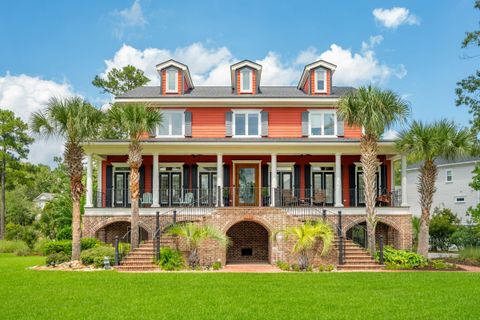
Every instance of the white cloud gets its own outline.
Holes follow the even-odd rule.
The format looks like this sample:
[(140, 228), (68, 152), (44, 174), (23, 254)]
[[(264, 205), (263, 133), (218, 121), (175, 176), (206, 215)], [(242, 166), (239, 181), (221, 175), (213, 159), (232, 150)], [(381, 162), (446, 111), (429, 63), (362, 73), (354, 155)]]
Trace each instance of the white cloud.
[(420, 24), (420, 19), (414, 14), (410, 13), (409, 9), (401, 7), (395, 7), (388, 9), (378, 8), (374, 9), (372, 13), (374, 14), (375, 20), (387, 28), (395, 29), (403, 24), (412, 25), (416, 25)]
[(388, 129), (383, 135), (383, 139), (390, 140), (394, 140), (394, 139), (398, 138), (399, 132), (393, 129)]
[[(255, 61), (263, 66), (261, 80), (263, 85), (295, 85), (298, 81), (304, 65), (319, 59), (323, 59), (338, 65), (334, 78), (335, 84), (356, 86), (371, 83), (383, 84), (391, 77), (403, 78), (407, 73), (406, 68), (402, 65), (394, 67), (381, 62), (377, 58), (374, 50), (383, 40), (382, 35), (371, 36), (368, 42), (363, 42), (360, 52), (354, 52), (350, 49), (344, 48), (336, 44), (332, 44), (329, 49), (320, 53), (316, 48), (312, 47), (300, 52), (293, 61), (283, 61), (281, 56), (275, 52), (270, 52), (263, 58)], [(160, 48), (148, 48), (144, 50), (140, 50), (125, 44), (115, 53), (112, 59), (105, 60), (105, 66), (104, 74), (113, 68), (121, 68), (126, 65), (130, 64), (144, 71), (147, 77), (151, 79), (150, 85), (159, 85), (158, 73), (155, 68), (157, 64), (169, 59), (174, 59), (188, 65), (195, 85), (217, 85), (230, 86), (230, 73), (229, 66), (239, 60), (226, 47), (208, 48), (201, 43), (194, 43), (188, 46), (171, 50)]]
[(113, 15), (118, 18), (117, 25), (114, 31), (115, 35), (119, 38), (122, 38), (126, 28), (133, 27), (142, 27), (147, 24), (147, 20), (144, 15), (142, 9), (141, 5), (139, 0), (135, 0), (130, 8), (126, 8), (122, 10), (114, 10)]
[[(69, 97), (75, 95), (72, 88), (67, 82), (61, 83), (42, 79), (38, 77), (33, 77), (23, 74), (14, 76), (7, 73), (4, 77), (0, 76), (0, 108), (11, 110), (24, 121), (28, 123), (31, 113), (40, 110), (48, 101), (52, 97)], [(52, 140), (48, 141), (37, 139), (31, 146), (28, 161), (35, 163), (53, 164), (53, 156), (62, 155), (63, 149), (63, 145), (60, 141)]]

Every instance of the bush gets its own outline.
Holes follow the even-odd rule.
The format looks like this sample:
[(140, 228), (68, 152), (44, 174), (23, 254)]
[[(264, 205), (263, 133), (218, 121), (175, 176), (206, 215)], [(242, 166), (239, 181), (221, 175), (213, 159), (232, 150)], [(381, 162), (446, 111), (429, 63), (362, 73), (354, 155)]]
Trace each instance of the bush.
[(71, 226), (66, 226), (58, 231), (58, 233), (56, 237), (57, 240), (72, 240), (72, 230)]
[(131, 250), (131, 245), (128, 243), (119, 243), (119, 258), (120, 260), (127, 255)]
[(468, 247), (459, 251), (459, 256), (460, 258), (465, 260), (467, 259), (471, 260), (475, 260), (478, 263), (480, 263), (480, 247)]
[(98, 246), (93, 248), (81, 252), (81, 262), (85, 265), (92, 265), (96, 267), (96, 268), (100, 268), (104, 266), (104, 260), (106, 256), (110, 259), (110, 263), (113, 264), (115, 252), (114, 248), (110, 246)]
[(62, 252), (58, 253), (54, 253), (47, 256), (46, 260), (46, 264), (49, 266), (55, 266), (60, 264), (66, 262), (70, 261), (70, 256), (65, 254)]
[(34, 245), (38, 238), (38, 232), (31, 226), (23, 226), (18, 224), (10, 223), (6, 225), (5, 240), (21, 240), (27, 244), (32, 249)]
[[(427, 260), (423, 256), (413, 252), (404, 250), (399, 250), (392, 248), (394, 247), (386, 246), (384, 248), (384, 261), (386, 265), (394, 269), (411, 269), (416, 268), (423, 267), (427, 265)], [(376, 254), (376, 260), (379, 261), (379, 251)]]
[(450, 238), (458, 228), (459, 220), (457, 216), (450, 209), (446, 208), (441, 209), (437, 207), (434, 209), (433, 214), (429, 226), (430, 243), (432, 250), (436, 250), (447, 251), (451, 245)]
[(456, 245), (459, 249), (476, 246), (480, 246), (480, 234), (475, 226), (458, 226), (457, 230), (450, 236), (450, 243)]
[(164, 247), (166, 248), (161, 248), (160, 252), (160, 256), (159, 265), (161, 269), (169, 271), (179, 270), (183, 268), (184, 268), (185, 263), (182, 255), (180, 251), (174, 250), (168, 247)]
[(82, 238), (81, 241), (81, 250), (86, 250), (102, 245), (102, 242), (101, 242), (95, 238)]
[(431, 263), (432, 268), (440, 270), (445, 269), (454, 269), (456, 266), (454, 264), (448, 263), (442, 260), (438, 259), (436, 260), (432, 260)]
[(27, 256), (32, 255), (32, 249), (31, 249), (28, 247), (24, 248), (20, 248), (15, 250), (14, 253), (15, 255), (20, 256)]
[(44, 247), (46, 244), (46, 243), (50, 242), (50, 240), (45, 238), (41, 239), (39, 239), (35, 244), (33, 249), (33, 253), (41, 255), (44, 255)]
[(71, 240), (63, 240), (59, 241), (52, 241), (46, 242), (43, 246), (42, 251), (44, 255), (50, 255), (56, 253), (63, 253), (67, 255), (70, 255), (72, 250), (72, 244)]
[(277, 261), (277, 263), (276, 264), (279, 269), (283, 271), (290, 271), (290, 265), (287, 263), (283, 261)]
[(27, 250), (29, 249), (26, 243), (22, 241), (16, 240), (18, 241), (0, 240), (0, 253), (13, 253), (16, 251)]
[(220, 270), (222, 267), (222, 265), (220, 261), (217, 261), (212, 264), (212, 269), (215, 270)]

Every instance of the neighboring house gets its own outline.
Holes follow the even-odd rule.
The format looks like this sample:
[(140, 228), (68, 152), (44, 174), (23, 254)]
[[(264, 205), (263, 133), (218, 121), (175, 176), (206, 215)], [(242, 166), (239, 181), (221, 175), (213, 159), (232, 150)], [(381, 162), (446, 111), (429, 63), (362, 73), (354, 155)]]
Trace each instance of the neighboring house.
[[(469, 218), (466, 214), (468, 207), (475, 207), (479, 202), (479, 192), (472, 189), (469, 185), (472, 181), (473, 176), (472, 172), (480, 158), (476, 157), (466, 158), (448, 161), (444, 159), (440, 159), (436, 161), (438, 168), (438, 174), (436, 184), (436, 192), (433, 199), (432, 210), (436, 207), (445, 207), (451, 209), (460, 218), (462, 223), (468, 223)], [(408, 191), (408, 203), (410, 204), (412, 214), (416, 216), (420, 216), (421, 212), (419, 201), (419, 195), (417, 191), (417, 186), (420, 163), (409, 165), (407, 169)]]
[(40, 195), (36, 197), (33, 201), (38, 208), (43, 209), (48, 202), (54, 199), (55, 195), (51, 193), (41, 193)]
[[(143, 143), (143, 164), (140, 170), (141, 207), (141, 239), (151, 239), (155, 229), (155, 212), (160, 212), (161, 227), (171, 223), (174, 210), (178, 221), (201, 221), (215, 226), (231, 238), (233, 244), (227, 249), (211, 246), (206, 250), (209, 261), (233, 262), (238, 261), (293, 261), (289, 251), (289, 244), (283, 240), (273, 241), (270, 236), (276, 231), (313, 217), (322, 217), (322, 209), (326, 207), (326, 218), (336, 225), (338, 211), (342, 212), (343, 234), (351, 236), (353, 227), (365, 223), (364, 196), (360, 149), (361, 128), (348, 126), (337, 116), (336, 103), (342, 96), (355, 88), (334, 86), (335, 65), (322, 60), (306, 65), (297, 86), (262, 86), (262, 66), (249, 60), (230, 65), (231, 83), (224, 86), (195, 86), (187, 66), (172, 59), (156, 66), (161, 79), (160, 86), (140, 87), (116, 98), (116, 103), (145, 102), (163, 113), (163, 124), (145, 135)], [(101, 140), (84, 145), (87, 156), (87, 197), (84, 217), (84, 235), (97, 237), (111, 243), (115, 236), (123, 237), (130, 228), (129, 168), (127, 163), (128, 141), (114, 140)], [(402, 190), (393, 192), (392, 162), (401, 159), (392, 140), (381, 140), (379, 144), (379, 161), (377, 179), (378, 209), (379, 221), (376, 232), (388, 243), (400, 248), (409, 248), (411, 244), (411, 216), (406, 199), (406, 178)], [(93, 197), (92, 158), (99, 159), (97, 197)]]

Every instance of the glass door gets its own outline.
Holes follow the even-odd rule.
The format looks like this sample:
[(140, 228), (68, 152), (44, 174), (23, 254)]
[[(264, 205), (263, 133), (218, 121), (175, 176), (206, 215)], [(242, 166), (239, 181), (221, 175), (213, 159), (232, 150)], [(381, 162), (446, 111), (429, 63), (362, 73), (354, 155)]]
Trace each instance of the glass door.
[(258, 197), (259, 193), (258, 186), (259, 188), (258, 173), (258, 164), (237, 164), (236, 167), (236, 191), (235, 196), (236, 200), (236, 204), (240, 206), (258, 206)]
[(130, 172), (115, 172), (114, 177), (114, 206), (119, 207), (126, 207), (130, 205), (131, 201), (131, 194), (129, 188), (130, 176)]
[(283, 172), (279, 171), (281, 172), (277, 172), (277, 176), (278, 190), (280, 190), (280, 198), (282, 201), (282, 205), (288, 205), (292, 203), (294, 201), (293, 186), (292, 172)]
[(322, 205), (333, 206), (334, 202), (334, 172), (312, 172), (312, 184), (313, 188), (312, 193), (313, 198), (312, 202), (316, 205)]
[(180, 203), (182, 191), (181, 188), (181, 172), (161, 172), (159, 177), (160, 185), (160, 204), (164, 206), (178, 205)]
[[(360, 206), (364, 206), (365, 204), (365, 186), (363, 177), (363, 173), (364, 172), (361, 171), (357, 172), (357, 186), (356, 199), (357, 197), (356, 205)], [(376, 196), (378, 196), (379, 192), (379, 175), (377, 171), (376, 176)]]
[(216, 172), (200, 172), (200, 200), (200, 205), (212, 206), (216, 204), (217, 175)]

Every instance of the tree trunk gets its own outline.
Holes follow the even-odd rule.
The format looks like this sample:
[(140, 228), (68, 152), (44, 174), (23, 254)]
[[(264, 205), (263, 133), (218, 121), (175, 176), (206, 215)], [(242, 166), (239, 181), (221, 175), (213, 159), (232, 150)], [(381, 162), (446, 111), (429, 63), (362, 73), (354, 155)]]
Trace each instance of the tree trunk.
[(197, 248), (192, 248), (190, 252), (188, 264), (189, 263), (190, 268), (194, 269), (199, 265), (199, 261), (198, 250)]
[(421, 214), (420, 221), (420, 229), (418, 237), (418, 243), (417, 252), (425, 257), (428, 257), (429, 243), (429, 234), (430, 212), (433, 200), (433, 196), (436, 191), (435, 185), (435, 181), (437, 177), (437, 168), (432, 160), (427, 160), (420, 169), (420, 174), (417, 187), (420, 197)]
[(307, 270), (309, 263), (309, 261), (308, 256), (306, 251), (301, 251), (299, 255), (299, 266), (300, 270), (304, 270), (303, 271)]
[(377, 222), (377, 218), (375, 210), (375, 207), (377, 195), (377, 186), (376, 175), (378, 167), (378, 161), (377, 157), (378, 151), (377, 141), (375, 137), (371, 135), (363, 135), (361, 141), (361, 161), (363, 173), (366, 216), (368, 244), (368, 249), (371, 254), (374, 255), (376, 250), (375, 235), (375, 231)]
[(1, 203), (0, 224), (0, 239), (4, 239), (5, 235), (5, 226), (6, 222), (5, 219), (6, 215), (5, 194), (5, 186), (6, 164), (5, 149), (4, 147), (3, 152), (1, 174)]
[(81, 244), (81, 213), (80, 206), (81, 196), (83, 195), (84, 187), (82, 182), (83, 170), (83, 166), (82, 162), (84, 155), (83, 148), (77, 144), (71, 143), (66, 143), (64, 152), (65, 162), (67, 165), (70, 178), (70, 182), (72, 201), (72, 261), (80, 260)]
[(138, 247), (139, 241), (139, 207), (140, 189), (139, 182), (140, 178), (139, 173), (139, 168), (141, 167), (142, 163), (141, 147), (138, 141), (132, 141), (129, 147), (129, 156), (128, 163), (131, 169), (130, 178), (131, 206), (131, 248), (134, 249)]

